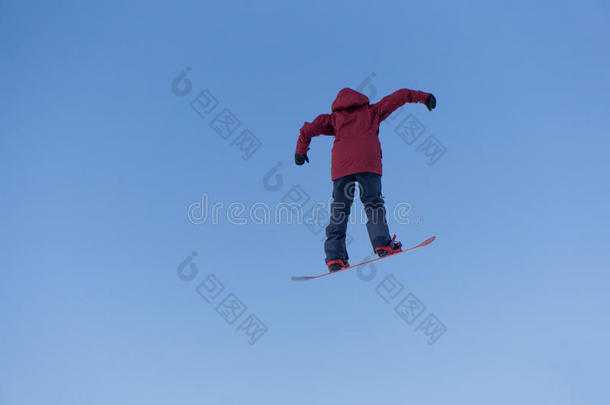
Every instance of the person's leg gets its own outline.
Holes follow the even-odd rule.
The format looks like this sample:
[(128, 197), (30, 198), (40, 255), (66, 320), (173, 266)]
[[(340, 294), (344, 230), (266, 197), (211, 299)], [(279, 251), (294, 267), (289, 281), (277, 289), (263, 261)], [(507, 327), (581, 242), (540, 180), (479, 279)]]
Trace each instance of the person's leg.
[(386, 212), (383, 199), (381, 193), (381, 176), (374, 173), (359, 173), (355, 175), (360, 187), (360, 198), (364, 206), (367, 217), (367, 229), (372, 246), (374, 250), (379, 247), (388, 245), (391, 239), (386, 219)]
[(347, 263), (348, 257), (345, 242), (347, 225), (354, 194), (353, 189), (349, 189), (355, 186), (353, 176), (349, 175), (333, 181), (333, 199), (330, 209), (330, 222), (326, 229), (326, 234), (327, 238), (324, 245), (326, 257), (326, 262), (339, 259)]

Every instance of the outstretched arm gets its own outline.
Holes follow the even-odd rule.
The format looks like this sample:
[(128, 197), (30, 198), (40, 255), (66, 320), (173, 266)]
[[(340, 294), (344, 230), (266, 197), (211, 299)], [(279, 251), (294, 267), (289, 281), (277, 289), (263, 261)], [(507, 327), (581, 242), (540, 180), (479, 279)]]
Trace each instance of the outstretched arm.
[(429, 110), (435, 107), (435, 103), (436, 101), (433, 95), (429, 93), (407, 89), (401, 89), (381, 99), (378, 103), (371, 106), (377, 113), (379, 116), (381, 121), (385, 120), (391, 113), (406, 103), (425, 103)]
[(301, 129), (296, 148), (296, 154), (303, 155), (309, 150), (309, 146), (312, 137), (322, 135), (334, 135), (335, 133), (331, 121), (331, 114), (322, 114), (315, 118), (313, 122), (305, 122)]

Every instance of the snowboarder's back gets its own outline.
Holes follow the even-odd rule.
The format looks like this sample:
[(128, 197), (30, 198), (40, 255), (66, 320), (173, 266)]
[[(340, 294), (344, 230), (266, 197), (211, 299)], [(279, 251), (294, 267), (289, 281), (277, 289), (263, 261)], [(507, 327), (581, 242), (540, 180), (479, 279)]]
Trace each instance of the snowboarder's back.
[(433, 98), (432, 94), (406, 89), (401, 89), (384, 98), (377, 103), (371, 105), (367, 96), (349, 88), (341, 89), (332, 105), (332, 114), (320, 114), (312, 123), (306, 122), (300, 130), (300, 135), (297, 142), (296, 155), (306, 155), (312, 137), (320, 135), (334, 135), (335, 139), (332, 152), (331, 176), (332, 180), (351, 174), (363, 172), (369, 172), (382, 175), (381, 146), (378, 137), (380, 123), (385, 119), (395, 110), (407, 102), (414, 102), (426, 103)]

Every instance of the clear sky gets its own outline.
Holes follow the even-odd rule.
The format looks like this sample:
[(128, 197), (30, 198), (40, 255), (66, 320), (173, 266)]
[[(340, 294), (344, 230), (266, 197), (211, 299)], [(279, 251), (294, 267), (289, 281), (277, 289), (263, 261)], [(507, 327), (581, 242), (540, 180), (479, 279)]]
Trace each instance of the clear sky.
[[(606, 1), (426, 2), (383, 1), (231, 2), (21, 2), (0, 1), (0, 404), (368, 404), (372, 403), (543, 404), (592, 404), (608, 402), (607, 367), (609, 360), (609, 186), (610, 7)], [(343, 87), (359, 88), (374, 101), (403, 86), (436, 94), (438, 107), (431, 113), (422, 105), (409, 105), (386, 121), (380, 130), (384, 165), (383, 190), (388, 207), (408, 206), (408, 224), (389, 217), (391, 231), (409, 247), (435, 234), (438, 239), (428, 247), (380, 262), (377, 266), (304, 283), (290, 282), (290, 276), (319, 274), (325, 270), (321, 233), (302, 224), (234, 222), (222, 211), (216, 224), (203, 217), (201, 202), (271, 207), (295, 195), (326, 203), (330, 195), (330, 137), (314, 138), (307, 165), (295, 167), (292, 157), (301, 123), (329, 110), (336, 93)], [(353, 263), (371, 255), (364, 224), (351, 224), (349, 252)], [(218, 124), (228, 111), (240, 124), (232, 133)], [(424, 144), (435, 140), (443, 155), (427, 156)]]

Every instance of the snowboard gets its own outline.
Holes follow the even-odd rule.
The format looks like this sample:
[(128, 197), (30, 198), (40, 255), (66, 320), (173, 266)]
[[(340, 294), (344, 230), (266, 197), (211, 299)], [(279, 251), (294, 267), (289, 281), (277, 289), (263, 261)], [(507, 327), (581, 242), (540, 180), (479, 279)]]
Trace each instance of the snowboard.
[(410, 248), (403, 250), (399, 252), (365, 261), (354, 265), (343, 268), (334, 272), (330, 272), (315, 276), (295, 276), (291, 277), (291, 281), (305, 281), (319, 278), (338, 273), (364, 265), (391, 257), (414, 250), (428, 245), (433, 242), (436, 238), (434, 235), (419, 244)]

